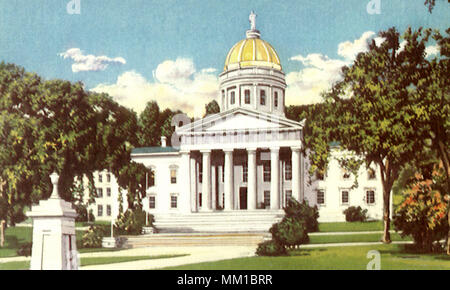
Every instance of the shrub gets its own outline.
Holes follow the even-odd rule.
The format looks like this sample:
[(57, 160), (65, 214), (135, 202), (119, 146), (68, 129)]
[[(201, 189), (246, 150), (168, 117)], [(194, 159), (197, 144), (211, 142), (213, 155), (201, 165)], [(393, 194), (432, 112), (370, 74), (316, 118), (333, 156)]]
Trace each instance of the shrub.
[(83, 248), (98, 248), (102, 246), (102, 238), (107, 235), (105, 231), (102, 227), (94, 225), (95, 226), (90, 226), (88, 230), (86, 232), (82, 237), (81, 244)]
[[(121, 213), (116, 221), (114, 229), (120, 234), (127, 235), (137, 235), (141, 234), (143, 226), (147, 225), (147, 217), (146, 212), (141, 209), (137, 208), (132, 210), (128, 208), (125, 213)], [(150, 214), (148, 216), (148, 222), (149, 226), (153, 226), (154, 216)]]
[(317, 206), (311, 207), (308, 204), (305, 200), (301, 203), (293, 198), (288, 200), (287, 205), (284, 209), (286, 218), (290, 218), (297, 219), (303, 221), (306, 228), (307, 232), (317, 232), (319, 229), (319, 225), (318, 221), (319, 215)]
[(22, 256), (27, 256), (25, 257), (31, 256), (32, 246), (32, 245), (31, 241), (20, 246), (18, 250), (16, 251), (17, 255)]
[(272, 239), (279, 244), (285, 247), (292, 247), (301, 245), (309, 242), (309, 239), (305, 222), (297, 218), (284, 217), (282, 221), (273, 225), (269, 231), (272, 235)]
[(409, 188), (404, 191), (405, 198), (396, 211), (396, 215), (394, 219), (395, 230), (400, 231), (401, 236), (412, 236), (417, 250), (425, 252), (429, 252), (433, 251), (433, 242), (446, 238), (449, 228), (447, 213), (448, 202), (443, 194), (441, 194), (442, 187), (439, 183), (439, 176), (438, 172), (434, 171), (431, 179), (426, 179), (422, 176), (417, 174), (414, 180)]
[(259, 244), (257, 248), (256, 253), (258, 256), (278, 256), (284, 255), (288, 254), (286, 248), (275, 241), (273, 240), (269, 240), (271, 241), (266, 241)]
[(356, 207), (355, 206), (351, 206), (342, 212), (345, 214), (346, 221), (349, 222), (363, 222), (367, 220), (367, 209), (365, 209), (363, 210), (360, 206)]

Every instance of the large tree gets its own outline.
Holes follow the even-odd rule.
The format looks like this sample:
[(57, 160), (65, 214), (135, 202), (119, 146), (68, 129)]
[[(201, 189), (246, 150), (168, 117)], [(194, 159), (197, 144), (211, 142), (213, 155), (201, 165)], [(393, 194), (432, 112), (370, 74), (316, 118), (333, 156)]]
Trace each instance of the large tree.
[(86, 92), (81, 83), (72, 83), (61, 80), (42, 80), (38, 75), (27, 72), (22, 68), (12, 64), (0, 63), (0, 184), (0, 198), (3, 210), (1, 214), (12, 224), (23, 219), (23, 208), (49, 196), (51, 192), (50, 173), (56, 171), (60, 176), (58, 184), (60, 195), (65, 199), (71, 201), (75, 177), (86, 175), (92, 180), (92, 173), (97, 170), (107, 169), (116, 170), (129, 161), (129, 152), (136, 141), (137, 121), (134, 113), (120, 106), (106, 95)]
[(325, 95), (326, 103), (321, 106), (322, 115), (314, 115), (308, 126), (312, 132), (316, 131), (317, 135), (321, 137), (312, 142), (313, 152), (312, 163), (319, 167), (326, 163), (325, 159), (329, 149), (328, 141), (338, 141), (343, 149), (350, 150), (363, 157), (367, 166), (373, 163), (378, 164), (383, 187), (383, 206), (384, 230), (382, 241), (387, 243), (391, 241), (389, 232), (390, 228), (390, 197), (393, 184), (397, 179), (403, 166), (412, 160), (419, 159), (425, 147), (426, 141), (423, 137), (423, 129), (415, 127), (422, 111), (415, 106), (417, 99), (417, 86), (420, 79), (418, 75), (425, 63), (425, 48), (431, 34), (431, 30), (413, 32), (409, 29), (405, 34), (406, 45), (400, 49), (400, 34), (393, 28), (379, 34), (384, 40), (379, 46), (373, 40), (369, 45), (369, 50), (358, 55), (353, 65), (342, 68), (343, 80), (335, 84), (331, 90)]

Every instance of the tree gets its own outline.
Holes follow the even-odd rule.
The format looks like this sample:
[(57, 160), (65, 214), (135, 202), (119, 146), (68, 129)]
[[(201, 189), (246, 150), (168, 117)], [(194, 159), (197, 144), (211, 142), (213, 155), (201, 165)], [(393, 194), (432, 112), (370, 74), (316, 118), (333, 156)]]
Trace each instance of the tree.
[[(425, 1), (424, 5), (428, 7), (429, 12), (431, 13), (435, 6), (436, 2), (436, 0), (425, 0)], [(450, 2), (450, 0), (446, 0), (448, 1), (449, 4)]]
[(1, 203), (6, 204), (6, 213), (0, 213), (8, 218), (9, 223), (13, 224), (25, 218), (23, 208), (51, 195), (50, 172), (57, 171), (60, 176), (58, 187), (61, 197), (69, 201), (73, 201), (74, 177), (86, 175), (92, 180), (92, 172), (106, 168), (116, 170), (129, 160), (129, 154), (132, 145), (136, 143), (137, 120), (134, 113), (116, 103), (107, 95), (86, 92), (81, 83), (72, 83), (61, 80), (42, 80), (38, 75), (26, 72), (22, 67), (1, 62), (0, 68), (0, 179), (4, 182), (0, 194)]
[(369, 46), (369, 50), (358, 55), (353, 65), (342, 69), (343, 80), (336, 83), (329, 92), (324, 95), (326, 101), (322, 109), (326, 111), (324, 115), (314, 117), (311, 128), (320, 127), (318, 135), (325, 138), (318, 141), (313, 141), (313, 149), (321, 154), (311, 163), (316, 164), (323, 162), (329, 150), (328, 144), (324, 144), (325, 140), (329, 142), (333, 140), (338, 141), (343, 149), (351, 151), (363, 157), (367, 167), (374, 163), (379, 166), (383, 189), (383, 206), (384, 230), (382, 241), (386, 243), (390, 243), (390, 196), (393, 184), (397, 179), (401, 170), (410, 160), (419, 159), (424, 147), (424, 142), (420, 128), (415, 127), (414, 123), (420, 113), (414, 106), (415, 92), (413, 88), (417, 86), (417, 71), (424, 64), (425, 48), (431, 32), (427, 30), (420, 29), (413, 34), (409, 28), (404, 37), (407, 42), (404, 49), (400, 50), (400, 35), (394, 28), (378, 33), (384, 40), (378, 47), (373, 39)]
[(160, 144), (161, 133), (160, 126), (161, 125), (160, 120), (160, 110), (158, 104), (154, 101), (152, 101), (147, 103), (146, 107), (139, 117), (139, 131), (138, 133), (139, 145), (143, 147), (156, 146)]
[(205, 105), (205, 112), (204, 117), (209, 116), (207, 115), (215, 114), (220, 112), (220, 108), (216, 100), (214, 100), (209, 103)]

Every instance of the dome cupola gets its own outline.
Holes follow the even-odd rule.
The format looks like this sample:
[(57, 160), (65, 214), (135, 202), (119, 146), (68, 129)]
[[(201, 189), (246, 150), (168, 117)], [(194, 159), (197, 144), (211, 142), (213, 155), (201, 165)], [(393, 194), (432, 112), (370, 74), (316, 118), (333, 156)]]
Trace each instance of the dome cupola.
[(260, 31), (256, 29), (256, 14), (252, 11), (249, 17), (251, 27), (246, 32), (246, 38), (239, 41), (229, 50), (225, 60), (224, 71), (219, 75), (220, 87), (220, 103), (221, 111), (223, 111), (237, 107), (243, 107), (284, 116), (284, 95), (286, 86), (285, 79), (285, 75), (282, 70), (280, 59), (273, 46), (266, 41), (262, 40)]

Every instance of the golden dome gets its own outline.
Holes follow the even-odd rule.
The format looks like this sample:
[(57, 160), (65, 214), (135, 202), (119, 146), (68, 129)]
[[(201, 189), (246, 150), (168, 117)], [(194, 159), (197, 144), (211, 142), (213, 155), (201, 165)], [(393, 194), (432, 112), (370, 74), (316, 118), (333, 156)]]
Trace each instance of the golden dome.
[(282, 69), (280, 61), (278, 56), (274, 48), (267, 42), (263, 40), (258, 37), (248, 37), (240, 41), (233, 46), (226, 57), (224, 69), (225, 71), (228, 70), (243, 67), (247, 67), (256, 66), (263, 67), (272, 68), (280, 70)]

